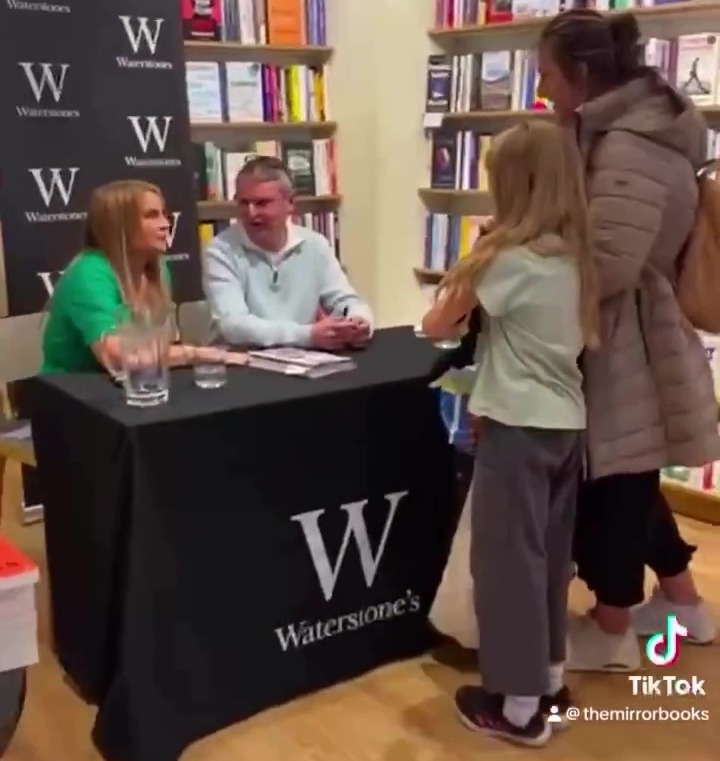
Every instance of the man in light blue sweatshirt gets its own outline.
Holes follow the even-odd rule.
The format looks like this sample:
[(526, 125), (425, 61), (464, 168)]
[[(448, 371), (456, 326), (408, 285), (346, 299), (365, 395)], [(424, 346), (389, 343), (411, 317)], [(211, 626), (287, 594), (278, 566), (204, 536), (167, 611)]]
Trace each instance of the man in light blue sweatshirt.
[[(350, 284), (326, 238), (313, 230), (292, 224), (293, 202), (293, 183), (282, 162), (274, 157), (257, 156), (249, 160), (239, 172), (236, 183), (236, 199), (238, 206), (238, 221), (218, 235), (207, 246), (204, 258), (204, 292), (212, 314), (225, 340), (231, 344), (257, 347), (294, 346), (333, 350), (366, 344), (372, 336), (373, 324), (371, 311)], [(315, 318), (320, 308), (328, 315), (316, 322)]]

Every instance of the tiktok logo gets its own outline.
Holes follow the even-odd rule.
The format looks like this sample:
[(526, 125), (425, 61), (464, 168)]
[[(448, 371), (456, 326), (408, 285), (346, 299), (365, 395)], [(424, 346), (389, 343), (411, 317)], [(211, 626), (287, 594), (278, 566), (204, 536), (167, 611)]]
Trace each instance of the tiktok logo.
[(666, 630), (650, 637), (646, 643), (646, 656), (653, 665), (661, 667), (668, 666), (674, 663), (679, 655), (679, 639), (688, 636), (687, 628), (680, 624), (676, 616), (668, 615), (666, 623)]

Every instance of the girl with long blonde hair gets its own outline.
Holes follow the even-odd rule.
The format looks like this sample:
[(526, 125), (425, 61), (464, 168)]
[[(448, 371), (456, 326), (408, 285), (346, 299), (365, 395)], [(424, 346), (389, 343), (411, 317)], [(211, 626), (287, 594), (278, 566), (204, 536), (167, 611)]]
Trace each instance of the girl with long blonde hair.
[(544, 745), (552, 735), (546, 719), (551, 706), (568, 698), (563, 681), (567, 601), (577, 490), (581, 476), (586, 413), (579, 360), (582, 350), (598, 346), (598, 306), (582, 168), (576, 146), (558, 126), (543, 122), (526, 122), (509, 129), (494, 140), (486, 162), (495, 211), (491, 226), (478, 240), (469, 255), (456, 263), (441, 282), (435, 303), (423, 320), (423, 333), (435, 340), (459, 336), (469, 313), (479, 305), (483, 312), (478, 371), (467, 409), (481, 421), (471, 498), (471, 569), (475, 612), (479, 630), (478, 655), (483, 687), (465, 686), (456, 693), (456, 709), (467, 726), (511, 741), (534, 746)]
[[(167, 251), (170, 226), (162, 193), (158, 187), (144, 181), (122, 180), (103, 185), (93, 192), (88, 209), (83, 249), (74, 257), (57, 283), (50, 301), (42, 339), (43, 364), (41, 372), (50, 373), (90, 371), (120, 366), (119, 340), (114, 334), (123, 312), (145, 312), (169, 317), (172, 302), (169, 270), (162, 258)], [(170, 363), (180, 364), (191, 359), (192, 347), (171, 346)]]

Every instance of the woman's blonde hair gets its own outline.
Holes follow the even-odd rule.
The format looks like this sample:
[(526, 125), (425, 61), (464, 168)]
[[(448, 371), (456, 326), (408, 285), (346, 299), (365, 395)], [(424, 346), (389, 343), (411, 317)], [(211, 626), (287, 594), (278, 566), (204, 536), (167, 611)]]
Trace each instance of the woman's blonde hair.
[(469, 255), (459, 260), (444, 277), (439, 286), (440, 292), (458, 286), (472, 288), (500, 251), (515, 246), (525, 246), (540, 256), (570, 255), (576, 258), (580, 282), (580, 322), (586, 346), (593, 348), (598, 344), (599, 325), (597, 280), (591, 249), (584, 174), (577, 146), (561, 128), (548, 121), (518, 123), (495, 138), (486, 158), (489, 186), (496, 210), (489, 230), (478, 238)]
[[(90, 200), (84, 235), (84, 247), (99, 250), (108, 260), (116, 275), (123, 298), (128, 305), (139, 306), (140, 295), (136, 290), (131, 274), (130, 255), (131, 241), (141, 224), (143, 196), (148, 193), (156, 194), (165, 207), (164, 197), (161, 190), (153, 184), (138, 180), (121, 180), (106, 184), (95, 189)], [(170, 301), (167, 285), (163, 279), (160, 256), (147, 260), (144, 266), (146, 289), (142, 296), (146, 306), (163, 308), (168, 306)]]

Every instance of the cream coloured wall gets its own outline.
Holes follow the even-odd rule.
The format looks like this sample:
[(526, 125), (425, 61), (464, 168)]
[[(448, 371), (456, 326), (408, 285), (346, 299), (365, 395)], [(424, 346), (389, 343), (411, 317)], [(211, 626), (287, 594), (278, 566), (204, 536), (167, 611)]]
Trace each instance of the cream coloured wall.
[(428, 301), (416, 283), (412, 270), (422, 262), (424, 212), (416, 190), (428, 183), (427, 144), (421, 124), (426, 88), (426, 58), (432, 51), (426, 32), (431, 23), (432, 3), (425, 0), (328, 0), (328, 37), (336, 52), (330, 64), (330, 91), (332, 116), (338, 123), (338, 172), (343, 201), (340, 232), (342, 256), (355, 285), (371, 303), (380, 326), (416, 323)]
[[(379, 326), (415, 324), (428, 300), (416, 283), (412, 269), (422, 261), (423, 229), (423, 208), (417, 196), (417, 188), (428, 184), (426, 140), (421, 126), (425, 92), (425, 63), (431, 48), (426, 32), (431, 23), (432, 3), (427, 0), (327, 0), (328, 41), (336, 50), (329, 67), (329, 88), (332, 118), (338, 122), (338, 174), (343, 201), (340, 231), (343, 258), (355, 286), (371, 304)], [(39, 366), (40, 314), (26, 317), (0, 319), (0, 383), (35, 374)], [(0, 316), (6, 314), (4, 273), (0, 262)]]

